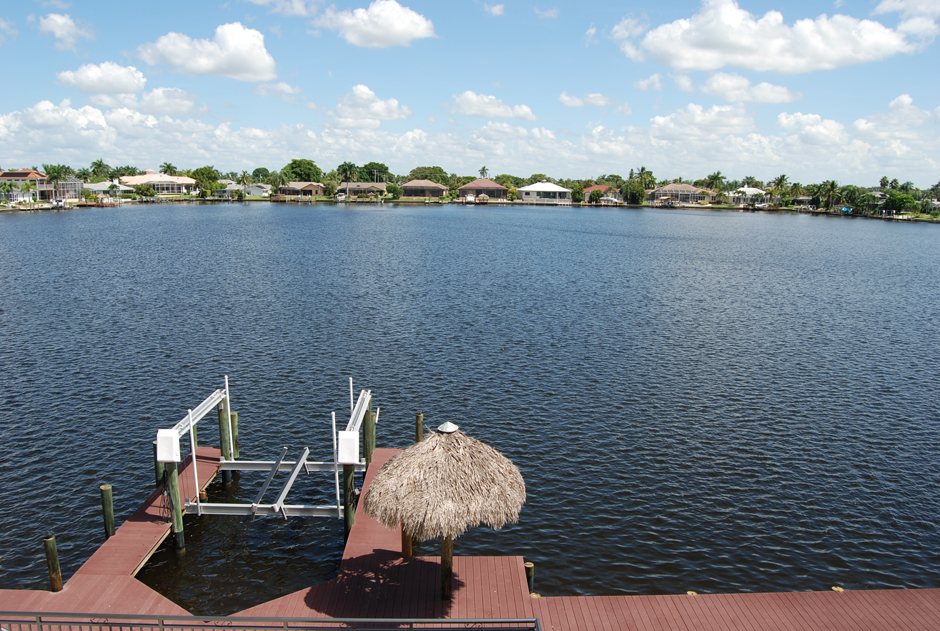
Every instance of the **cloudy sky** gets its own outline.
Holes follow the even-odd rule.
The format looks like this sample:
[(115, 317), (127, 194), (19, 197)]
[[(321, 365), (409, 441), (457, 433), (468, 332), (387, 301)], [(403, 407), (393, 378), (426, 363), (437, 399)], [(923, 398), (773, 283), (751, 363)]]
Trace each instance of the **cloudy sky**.
[(313, 158), (326, 171), (345, 161), (381, 161), (400, 174), (420, 165), (440, 165), (448, 171), (467, 175), (486, 165), (491, 173), (589, 177), (647, 166), (660, 178), (698, 178), (717, 170), (736, 180), (750, 174), (764, 180), (782, 173), (803, 184), (828, 179), (873, 186), (883, 174), (926, 187), (940, 180), (939, 0), (837, 0), (833, 3), (796, 0), (690, 0), (645, 3), (582, 1), (360, 0), (331, 4), (314, 0), (232, 0), (220, 3), (166, 1), (147, 5), (102, 1), (30, 0), (7, 4), (0, 16), (0, 56), (5, 64), (0, 95), (0, 164), (4, 169), (63, 162), (79, 168), (101, 157), (109, 164), (156, 168), (166, 160), (183, 169), (210, 164), (224, 171), (282, 166), (295, 157)]

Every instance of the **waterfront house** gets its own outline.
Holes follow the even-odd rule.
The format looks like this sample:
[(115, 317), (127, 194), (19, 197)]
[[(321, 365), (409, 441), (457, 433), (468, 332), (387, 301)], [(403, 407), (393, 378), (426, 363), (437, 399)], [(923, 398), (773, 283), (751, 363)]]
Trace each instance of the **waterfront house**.
[(506, 200), (508, 197), (508, 189), (492, 180), (485, 178), (480, 178), (472, 181), (458, 188), (458, 198), (466, 199), (470, 195), (476, 198), (485, 195), (491, 200)]
[(377, 197), (384, 197), (387, 193), (387, 184), (383, 182), (341, 182), (336, 192), (346, 194), (350, 197), (367, 196), (371, 194)]
[(249, 196), (258, 196), (265, 197), (270, 196), (272, 187), (268, 184), (260, 183), (253, 183), (245, 188), (245, 194)]
[[(98, 195), (116, 196), (128, 193), (133, 193), (134, 188), (121, 184), (116, 178), (115, 180), (96, 183), (84, 184), (83, 187)], [(113, 191), (113, 195), (112, 194), (112, 186), (116, 187)]]
[(601, 192), (603, 198), (609, 198), (618, 202), (622, 201), (622, 195), (618, 190), (607, 185), (595, 185), (584, 189), (584, 201), (590, 201), (591, 194), (595, 189)]
[(559, 186), (553, 183), (544, 181), (519, 188), (518, 190), (519, 200), (525, 203), (560, 204), (570, 204), (571, 200), (570, 195), (571, 189)]
[[(45, 173), (32, 169), (20, 169), (22, 170), (0, 172), (0, 183), (11, 182), (17, 190), (3, 196), (9, 201), (17, 202), (22, 201), (30, 201), (34, 198), (39, 201), (51, 201), (55, 198), (68, 201), (81, 199), (82, 182), (73, 176), (68, 177), (53, 184), (49, 182)], [(35, 184), (35, 193), (26, 194), (20, 190), (27, 181)]]
[(647, 192), (647, 200), (654, 205), (683, 204), (690, 204), (707, 203), (714, 200), (715, 194), (710, 190), (683, 183), (672, 183), (665, 186), (657, 188)]
[(324, 193), (324, 184), (316, 182), (289, 182), (278, 188), (278, 194), (287, 197), (312, 198), (316, 196), (322, 196)]
[(736, 205), (745, 205), (763, 203), (767, 200), (767, 192), (761, 189), (752, 187), (743, 187), (734, 191), (731, 195), (732, 203)]
[(445, 186), (429, 180), (419, 179), (408, 181), (401, 186), (403, 197), (426, 198), (439, 198), (447, 195), (449, 189)]
[(195, 186), (196, 182), (193, 178), (185, 176), (172, 176), (161, 173), (157, 173), (150, 169), (146, 169), (143, 175), (129, 176), (122, 176), (120, 179), (121, 183), (131, 187), (140, 186), (148, 186), (153, 190), (155, 195), (180, 195), (185, 192), (191, 192)]

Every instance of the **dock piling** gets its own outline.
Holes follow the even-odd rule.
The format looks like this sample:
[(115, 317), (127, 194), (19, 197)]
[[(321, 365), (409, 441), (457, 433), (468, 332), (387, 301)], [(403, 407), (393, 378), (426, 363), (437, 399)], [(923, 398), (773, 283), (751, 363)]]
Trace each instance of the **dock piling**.
[(155, 482), (155, 486), (158, 487), (163, 483), (165, 468), (165, 464), (157, 460), (157, 441), (153, 441), (153, 456), (154, 462)]
[[(229, 430), (229, 414), (228, 399), (223, 399), (218, 406), (218, 413), (220, 437), (220, 446), (223, 460), (232, 460), (232, 454)], [(222, 480), (224, 485), (230, 485), (232, 478), (232, 473), (228, 470), (222, 470)]]
[(525, 572), (527, 580), (529, 592), (534, 594), (534, 586), (535, 566), (533, 562), (528, 561), (524, 563)]
[(63, 585), (57, 550), (56, 538), (52, 531), (49, 531), (47, 535), (43, 540), (50, 583), (51, 592), (58, 592), (63, 589)]
[(350, 531), (355, 522), (355, 469), (353, 465), (349, 465), (343, 464), (343, 492), (344, 514), (344, 523), (345, 539), (348, 539)]
[(174, 535), (174, 545), (177, 550), (185, 550), (185, 544), (182, 514), (182, 505), (179, 486), (178, 473), (178, 467), (176, 463), (166, 463), (168, 482), (167, 496), (169, 500), (171, 512), (171, 529)]
[(424, 429), (423, 425), (424, 421), (423, 413), (419, 411), (416, 415), (415, 428), (415, 442), (417, 443), (422, 442), (424, 435)]
[(367, 469), (371, 464), (372, 458), (375, 448), (376, 426), (376, 414), (370, 410), (365, 413), (363, 425), (363, 445), (364, 457)]
[(101, 502), (103, 514), (105, 537), (108, 539), (113, 536), (115, 532), (112, 485), (108, 484), (104, 484), (100, 486)]
[(240, 457), (239, 452), (239, 444), (238, 421), (238, 412), (231, 412), (232, 426), (233, 459), (237, 459)]

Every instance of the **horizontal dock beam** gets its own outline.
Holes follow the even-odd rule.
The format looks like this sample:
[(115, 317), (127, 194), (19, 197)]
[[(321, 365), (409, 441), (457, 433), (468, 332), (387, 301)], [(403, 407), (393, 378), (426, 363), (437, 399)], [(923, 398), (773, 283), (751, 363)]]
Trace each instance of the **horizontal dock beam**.
[[(237, 516), (266, 515), (280, 514), (286, 517), (296, 516), (301, 517), (328, 517), (337, 518), (338, 507), (334, 505), (328, 506), (286, 505), (280, 506), (280, 511), (275, 504), (254, 505), (250, 504), (230, 504), (201, 502), (199, 507), (203, 515), (233, 515)], [(196, 510), (197, 504), (193, 502), (187, 502), (186, 508)]]
[[(238, 471), (270, 471), (278, 461), (233, 461), (221, 460), (221, 470)], [(320, 471), (333, 472), (336, 465), (332, 462), (312, 462), (308, 461), (304, 463), (304, 467), (307, 472)], [(281, 461), (278, 467), (278, 471), (292, 471), (297, 461)], [(363, 460), (358, 464), (352, 465), (357, 472), (362, 472), (366, 470), (366, 465)], [(343, 465), (339, 464), (339, 469), (342, 470)]]

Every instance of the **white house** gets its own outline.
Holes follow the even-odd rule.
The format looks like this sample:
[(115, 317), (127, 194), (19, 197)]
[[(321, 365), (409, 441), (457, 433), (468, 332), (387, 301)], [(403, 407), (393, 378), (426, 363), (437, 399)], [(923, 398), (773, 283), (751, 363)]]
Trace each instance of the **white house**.
[(731, 195), (733, 204), (740, 205), (744, 205), (762, 203), (766, 201), (766, 191), (758, 188), (750, 187), (743, 187), (734, 191)]
[(527, 203), (570, 204), (571, 200), (570, 194), (572, 189), (565, 188), (552, 183), (545, 181), (518, 188), (518, 200)]
[(106, 181), (98, 183), (85, 184), (83, 187), (97, 194), (110, 195), (112, 194), (111, 189), (112, 186), (116, 186), (114, 193), (116, 195), (127, 193), (133, 193), (134, 188), (122, 184), (116, 179), (113, 181)]
[(171, 176), (161, 173), (156, 173), (151, 169), (147, 169), (143, 175), (131, 176), (122, 176), (120, 179), (123, 184), (133, 187), (139, 185), (150, 186), (156, 195), (166, 194), (173, 195), (179, 195), (184, 191), (191, 191), (196, 183), (195, 179), (185, 176)]

